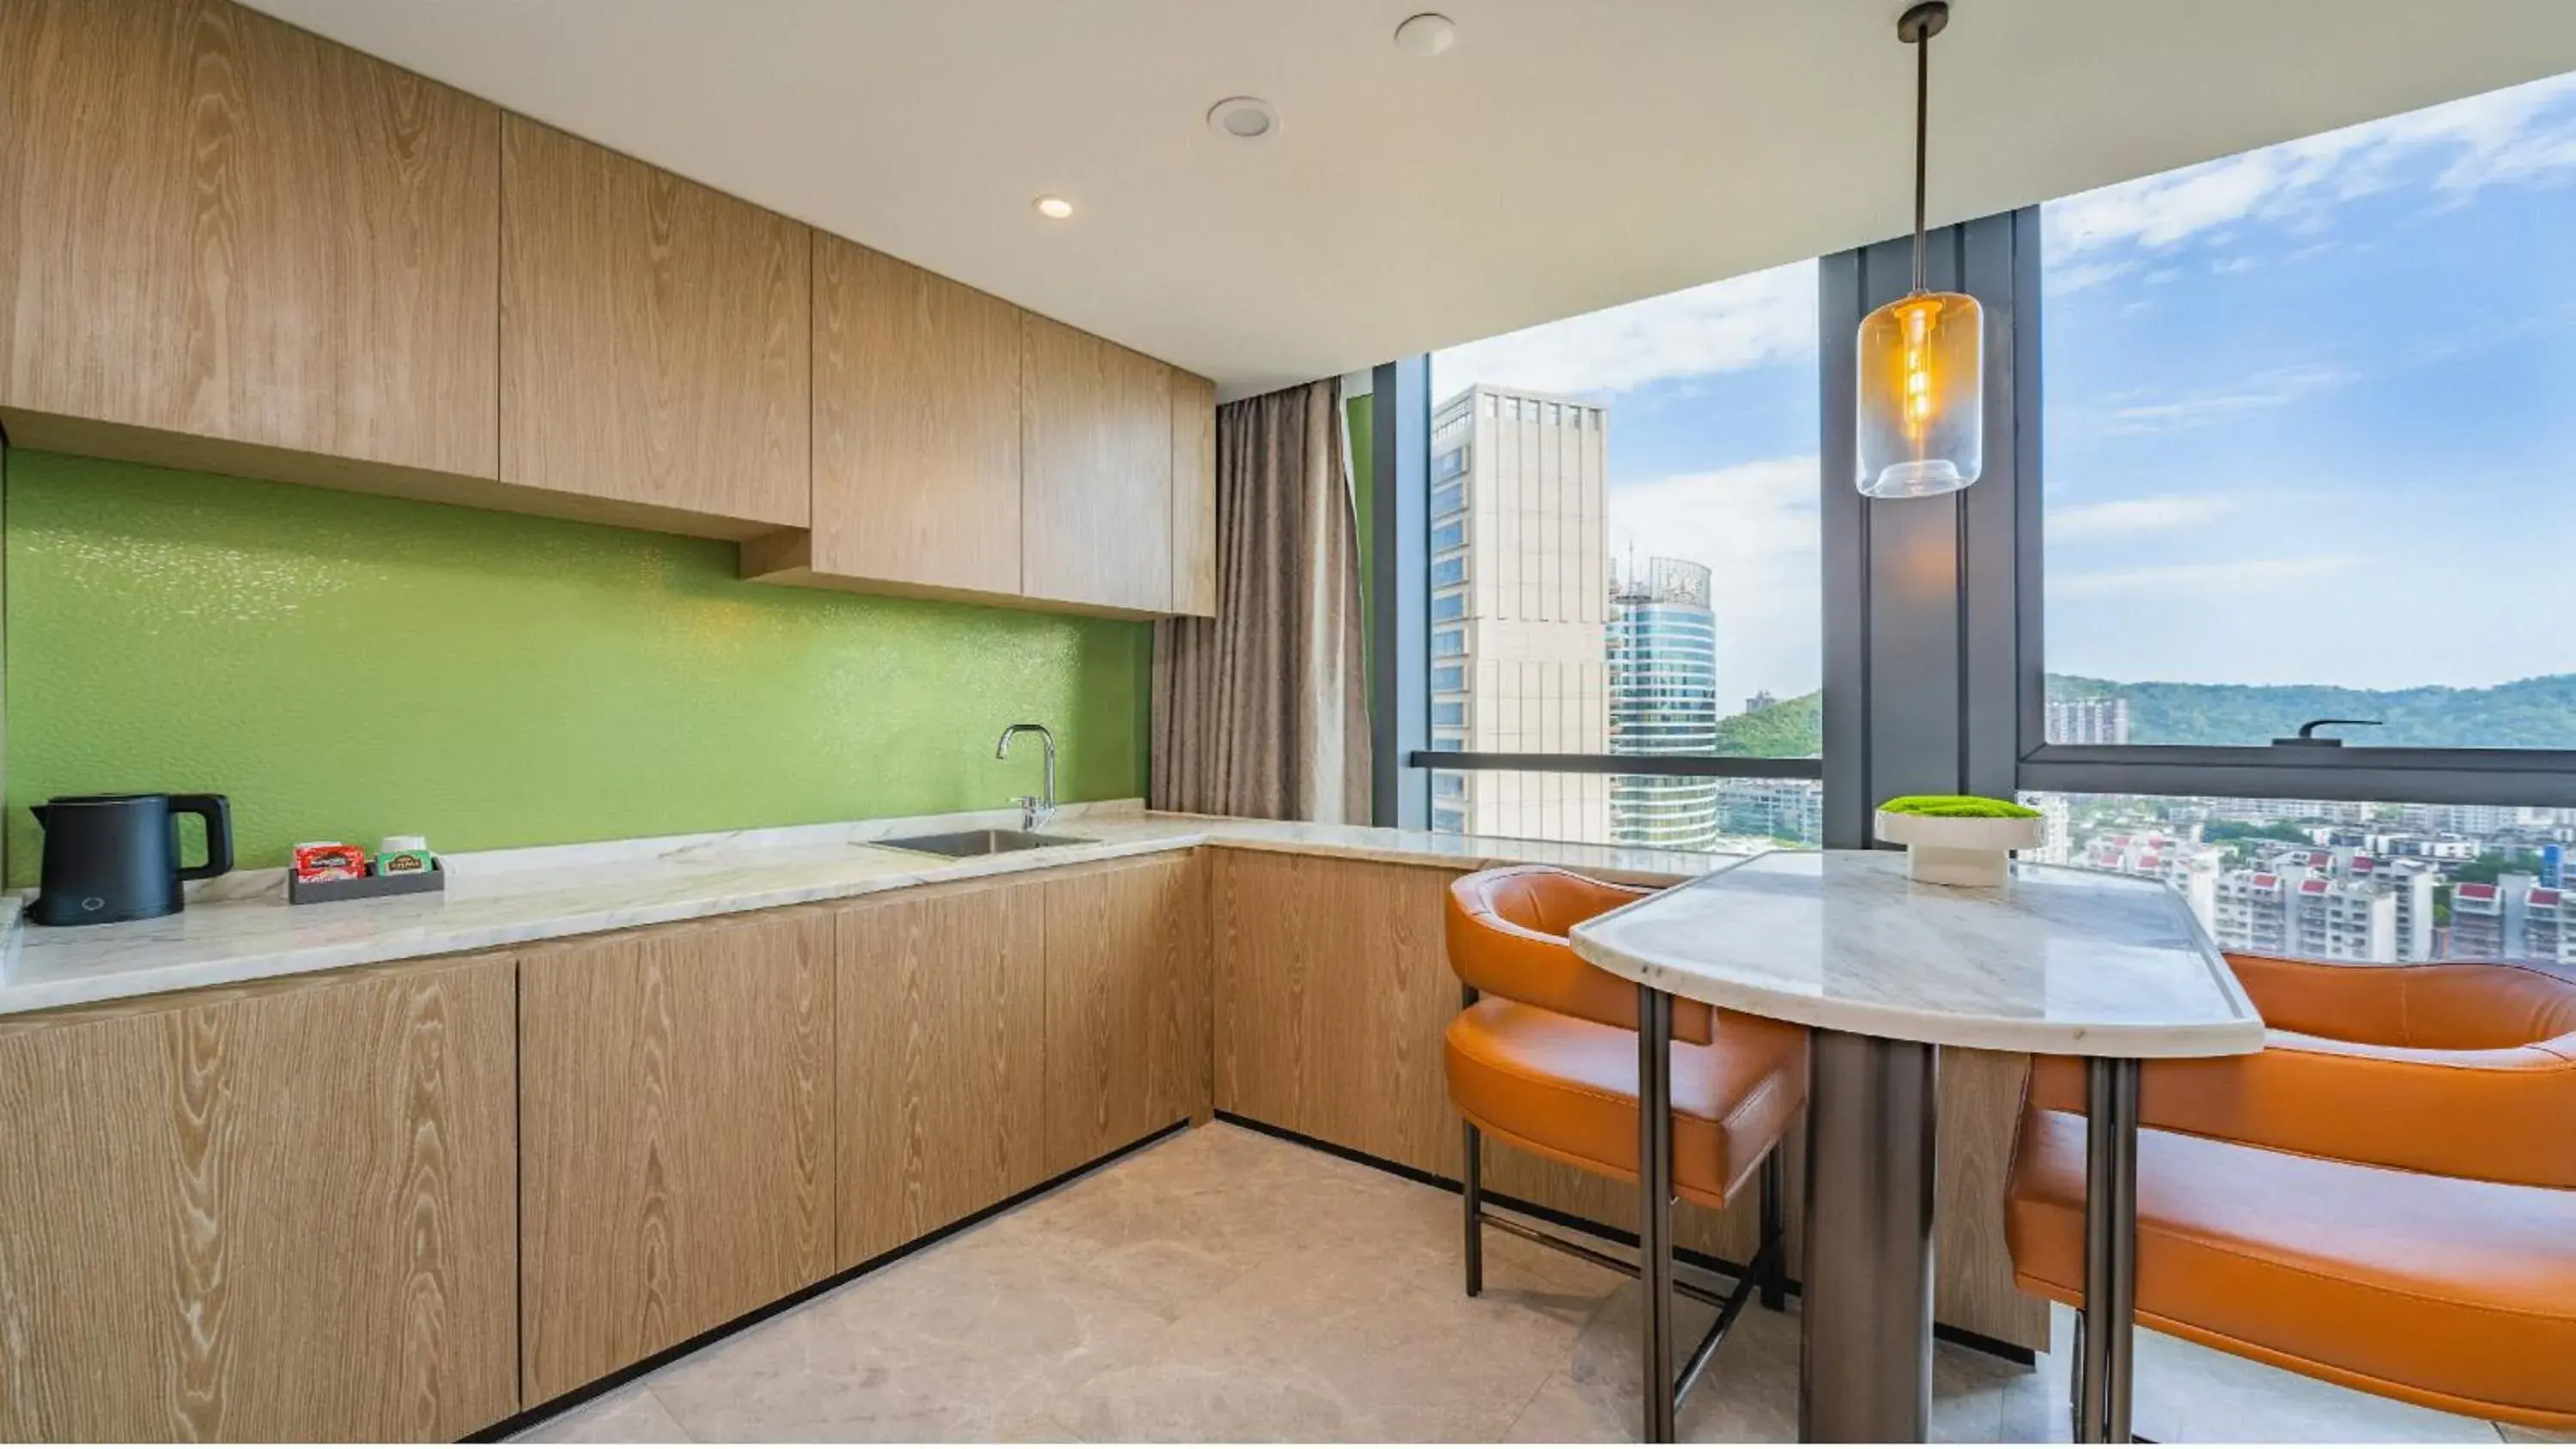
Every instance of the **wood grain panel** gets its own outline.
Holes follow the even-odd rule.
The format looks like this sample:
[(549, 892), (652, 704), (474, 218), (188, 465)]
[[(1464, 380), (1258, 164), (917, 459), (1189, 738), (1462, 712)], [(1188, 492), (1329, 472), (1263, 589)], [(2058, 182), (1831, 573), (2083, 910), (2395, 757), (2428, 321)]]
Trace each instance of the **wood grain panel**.
[(1935, 1320), (2026, 1347), (2047, 1348), (2051, 1319), (2045, 1301), (2021, 1293), (2015, 1286), (2005, 1231), (2006, 1193), (2030, 1060), (2026, 1054), (1943, 1048), (1938, 1069), (1939, 1111), (1936, 1141), (1935, 1228)]
[(838, 1266), (854, 1266), (1035, 1185), (1045, 1177), (1045, 1017), (1043, 884), (980, 881), (899, 893), (836, 912)]
[(1018, 593), (1021, 586), (1021, 325), (1019, 309), (986, 294), (835, 237), (818, 236), (815, 257), (812, 569), (819, 573), (994, 593)]
[(1212, 381), (1175, 369), (1172, 379), (1172, 446), (1171, 475), (1173, 558), (1171, 612), (1212, 617), (1217, 611), (1217, 528), (1215, 390)]
[(1204, 1021), (1197, 1004), (1205, 967), (1201, 904), (1193, 864), (1187, 857), (1157, 857), (1053, 874), (1043, 883), (1046, 955), (1046, 1107), (1048, 1174), (1061, 1173), (1198, 1113), (1202, 1055), (1191, 1039)]
[(488, 104), (222, 0), (13, 0), (0, 7), (0, 86), (8, 125), (0, 147), (0, 404), (20, 410), (490, 478), (496, 469), (499, 112)]
[(1442, 900), (1455, 871), (1309, 856), (1220, 849), (1212, 852), (1211, 902), (1216, 970), (1216, 1104), (1220, 1109), (1454, 1179), (1460, 1171), (1462, 1123), (1448, 1102), (1441, 1043), (1460, 1000), (1442, 942)]
[(1168, 610), (1172, 596), (1172, 506), (1171, 369), (1159, 362), (1036, 314), (1023, 314), (1022, 593), (1034, 598), (1152, 613)]
[(530, 1403), (563, 1393), (827, 1276), (833, 1266), (832, 917), (822, 910), (786, 910), (586, 940), (525, 953), (521, 977), (522, 1313), (523, 1384)]
[(508, 483), (673, 509), (739, 522), (743, 535), (809, 523), (811, 232), (798, 223), (513, 114), (501, 126), (500, 478)]
[(450, 1440), (504, 1418), (519, 1407), (512, 1321), (515, 1287), (513, 965), (498, 957), (369, 971), (267, 991), (215, 991), (16, 1024), (0, 1036), (0, 1350), (0, 1434), (12, 1439)]

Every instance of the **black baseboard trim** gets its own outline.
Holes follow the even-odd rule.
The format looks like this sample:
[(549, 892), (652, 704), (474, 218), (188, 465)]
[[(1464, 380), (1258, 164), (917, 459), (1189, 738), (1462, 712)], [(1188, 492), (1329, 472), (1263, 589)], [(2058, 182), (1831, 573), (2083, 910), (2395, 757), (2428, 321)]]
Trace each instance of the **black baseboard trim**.
[(1192, 1124), (1181, 1120), (920, 1237), (802, 1288), (617, 1371), (513, 1415), (464, 1438), (463, 1443), (495, 1443), (624, 1386), (690, 1354), (980, 1224), (1188, 1129)]
[[(1464, 1191), (1460, 1181), (1230, 1112), (1217, 1111), (1215, 1119), (1451, 1193)], [(1638, 1235), (1570, 1213), (1488, 1190), (1485, 1195), (1486, 1204), (1632, 1248), (1638, 1247)], [(1935, 1322), (1934, 1338), (2027, 1367), (2036, 1365), (2036, 1351), (1983, 1334)], [(1677, 1262), (1731, 1278), (1742, 1276), (1745, 1265), (1677, 1245), (1674, 1255)], [(1794, 1277), (1786, 1284), (1793, 1295), (1802, 1289)]]

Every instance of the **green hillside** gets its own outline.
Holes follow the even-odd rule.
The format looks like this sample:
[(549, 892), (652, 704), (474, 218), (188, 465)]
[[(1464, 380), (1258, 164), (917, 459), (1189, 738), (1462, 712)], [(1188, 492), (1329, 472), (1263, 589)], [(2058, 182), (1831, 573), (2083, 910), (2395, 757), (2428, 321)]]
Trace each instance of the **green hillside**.
[[(2371, 691), (2307, 685), (2251, 686), (2154, 682), (2130, 683), (2052, 674), (2046, 679), (2050, 698), (2119, 697), (2130, 701), (2131, 744), (2258, 745), (2293, 732), (2305, 720), (2332, 717), (2384, 719), (2383, 728), (2350, 727), (2329, 731), (2353, 743), (2399, 747), (2576, 748), (2576, 674), (2543, 676), (2475, 690), (2434, 687), (2392, 691)], [(1821, 693), (1811, 693), (1722, 719), (1718, 727), (1718, 753), (1738, 757), (1801, 757), (1821, 755)]]
[(1821, 692), (1811, 692), (1758, 710), (1748, 711), (1718, 721), (1718, 754), (1737, 757), (1805, 757), (1821, 755)]
[(2258, 745), (2295, 732), (2300, 722), (2329, 716), (2385, 720), (2383, 728), (2351, 727), (2327, 731), (2355, 744), (2407, 747), (2576, 748), (2576, 674), (2549, 675), (2476, 689), (2430, 687), (2391, 691), (2371, 691), (2312, 685), (2243, 686), (2152, 682), (2127, 683), (2051, 674), (2046, 683), (2051, 698), (2117, 696), (2129, 701), (2131, 744)]

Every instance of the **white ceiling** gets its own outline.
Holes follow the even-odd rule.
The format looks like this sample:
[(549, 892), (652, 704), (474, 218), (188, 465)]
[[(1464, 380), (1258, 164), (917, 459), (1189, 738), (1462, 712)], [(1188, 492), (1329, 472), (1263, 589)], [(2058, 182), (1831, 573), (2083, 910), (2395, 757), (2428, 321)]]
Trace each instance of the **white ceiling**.
[[(422, 0), (249, 0), (259, 8), (518, 110), (1200, 372), (1236, 396), (1892, 236), (1910, 225), (1911, 53), (1892, 36), (1904, 0)], [(2576, 4), (2566, 0), (1962, 0), (1934, 47), (1932, 209), (1936, 225), (2576, 68)], [(1284, 123), (1259, 144), (1220, 140), (1202, 121), (1212, 102), (1242, 92), (1270, 99)], [(1403, 17), (1436, 4), (1460, 26), (1449, 55), (1416, 60), (1390, 42)], [(1029, 205), (1042, 192), (1076, 201), (1072, 222), (1044, 222)]]

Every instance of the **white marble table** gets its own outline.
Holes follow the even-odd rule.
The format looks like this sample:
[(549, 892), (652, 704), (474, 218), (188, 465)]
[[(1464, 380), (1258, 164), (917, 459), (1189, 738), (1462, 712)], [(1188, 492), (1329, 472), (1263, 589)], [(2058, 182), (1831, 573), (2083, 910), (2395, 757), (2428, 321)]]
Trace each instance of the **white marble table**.
[[(1920, 1441), (1928, 1431), (1933, 1157), (1941, 1045), (2092, 1057), (2087, 1319), (2077, 1424), (2084, 1436), (2127, 1438), (2128, 1320), (2132, 1300), (2138, 1060), (2260, 1051), (2264, 1023), (2182, 898), (2158, 881), (2019, 863), (2003, 889), (1915, 885), (1900, 852), (1832, 851), (1767, 853), (1581, 924), (1570, 935), (1579, 956), (1641, 986), (1640, 1071), (1650, 1304), (1658, 1276), (1669, 1283), (1669, 1224), (1650, 1205), (1670, 1199), (1669, 1039), (1672, 996), (1812, 1027), (1804, 1286), (1801, 1436), (1811, 1441)], [(1670, 1340), (1646, 1314), (1649, 1432), (1670, 1429)]]

